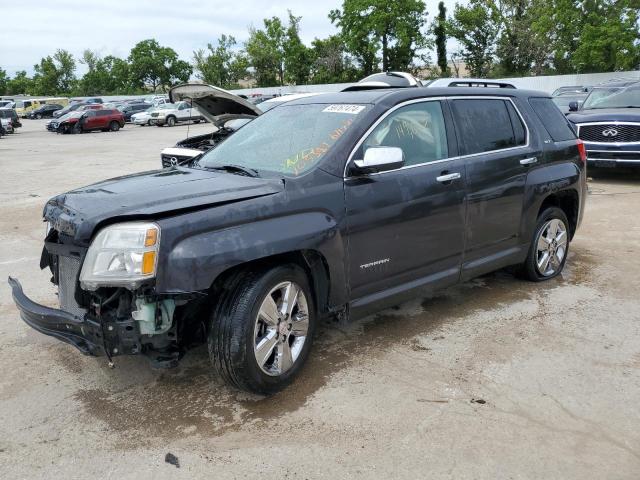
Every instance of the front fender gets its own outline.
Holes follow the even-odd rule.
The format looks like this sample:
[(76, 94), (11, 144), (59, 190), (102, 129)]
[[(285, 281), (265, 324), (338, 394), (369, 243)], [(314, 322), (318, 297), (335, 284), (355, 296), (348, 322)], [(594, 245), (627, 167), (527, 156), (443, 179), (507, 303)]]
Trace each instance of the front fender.
[(232, 267), (248, 262), (275, 255), (303, 250), (314, 250), (323, 255), (329, 268), (330, 279), (331, 305), (344, 303), (345, 282), (343, 241), (336, 220), (324, 212), (302, 212), (289, 215), (264, 219), (217, 230), (199, 232), (176, 239), (160, 257), (156, 287), (157, 293), (177, 293), (203, 291), (208, 289), (222, 272)]

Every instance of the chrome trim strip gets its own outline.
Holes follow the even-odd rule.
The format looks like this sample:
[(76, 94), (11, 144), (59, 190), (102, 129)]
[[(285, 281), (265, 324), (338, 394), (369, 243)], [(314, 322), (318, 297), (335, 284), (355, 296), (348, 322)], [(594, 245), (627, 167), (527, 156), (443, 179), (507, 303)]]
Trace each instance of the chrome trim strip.
[(640, 122), (635, 122), (615, 121), (600, 121), (596, 122), (592, 122), (576, 123), (578, 127), (582, 125), (583, 126), (604, 125), (631, 125), (640, 126)]
[(598, 158), (587, 158), (588, 161), (595, 162), (603, 161), (605, 162), (626, 163), (636, 163), (640, 164), (640, 158), (636, 159), (620, 159)]
[(352, 178), (356, 177), (347, 177), (347, 170), (353, 159), (355, 153), (366, 139), (379, 124), (389, 115), (396, 110), (407, 105), (432, 101), (452, 100), (463, 99), (488, 99), (509, 100), (520, 118), (525, 128), (526, 138), (526, 144), (519, 146), (465, 155), (461, 155), (419, 164), (404, 166), (397, 169), (368, 174), (365, 176), (371, 176), (395, 172), (401, 170), (413, 168), (461, 159), (468, 158), (500, 152), (528, 148), (530, 144), (530, 132), (527, 124), (518, 108), (513, 101), (511, 97), (503, 96), (480, 95), (476, 96), (457, 96), (427, 97), (409, 100), (401, 103), (388, 110), (379, 118), (374, 123), (363, 135), (356, 144), (349, 155), (343, 171), (343, 179)]
[[(640, 155), (640, 151), (622, 150), (618, 151), (612, 150), (600, 150), (588, 149), (589, 152), (609, 153), (639, 153)], [(585, 144), (586, 146), (586, 141)]]

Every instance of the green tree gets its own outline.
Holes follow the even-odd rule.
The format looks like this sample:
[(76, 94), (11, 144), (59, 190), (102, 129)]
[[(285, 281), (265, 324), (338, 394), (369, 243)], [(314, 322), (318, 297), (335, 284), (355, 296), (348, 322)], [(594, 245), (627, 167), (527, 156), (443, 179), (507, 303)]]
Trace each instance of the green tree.
[(551, 49), (547, 35), (533, 28), (532, 25), (540, 15), (545, 15), (544, 10), (547, 4), (547, 0), (500, 0), (499, 8), (500, 14), (501, 31), (497, 42), (496, 51), (497, 63), (494, 73), (498, 76), (523, 76), (533, 73), (537, 75), (544, 73), (549, 69), (549, 61)]
[(332, 10), (329, 15), (330, 20), (340, 28), (340, 34), (348, 49), (356, 58), (360, 64), (364, 74), (369, 74), (378, 69), (378, 60), (382, 60), (382, 71), (410, 69), (418, 52), (428, 46), (428, 41), (422, 29), (426, 23), (427, 15), (424, 2), (420, 0), (343, 0), (342, 9)]
[(27, 76), (26, 71), (18, 71), (7, 83), (7, 94), (10, 95), (31, 94), (34, 93), (33, 88), (33, 79)]
[(438, 5), (438, 15), (434, 21), (433, 32), (435, 36), (435, 42), (437, 57), (437, 62), (441, 76), (448, 77), (451, 75), (448, 63), (446, 45), (447, 41), (446, 22), (446, 8), (443, 1), (440, 1)]
[(159, 87), (164, 89), (178, 82), (187, 82), (193, 70), (189, 63), (179, 59), (177, 53), (171, 48), (161, 46), (154, 38), (138, 42), (132, 49), (128, 57), (129, 65), (129, 74), (133, 87), (143, 89), (149, 85), (155, 93)]
[(355, 66), (351, 57), (347, 54), (344, 43), (339, 35), (333, 35), (325, 39), (315, 39), (312, 43), (311, 53), (312, 61), (312, 82), (317, 84), (330, 83), (339, 83), (356, 81), (361, 75), (360, 71)]
[(600, 72), (636, 69), (640, 64), (640, 36), (639, 19), (640, 5), (637, 0), (585, 0), (580, 2), (582, 19), (578, 42), (574, 51), (570, 53), (570, 62), (573, 70), (581, 73)]
[(113, 56), (109, 56), (101, 58), (99, 54), (90, 50), (84, 50), (82, 57), (79, 61), (87, 66), (87, 71), (79, 82), (77, 91), (81, 95), (120, 94), (135, 93), (131, 86), (129, 79), (129, 69), (126, 61)]
[(247, 76), (248, 62), (243, 52), (233, 50), (237, 42), (233, 36), (227, 36), (223, 34), (218, 40), (216, 48), (211, 44), (207, 44), (207, 50), (201, 49), (194, 52), (194, 57), (195, 69), (199, 78), (207, 83), (225, 88), (231, 88), (237, 86), (239, 81)]
[(72, 54), (59, 48), (53, 55), (42, 58), (38, 64), (34, 65), (33, 90), (36, 95), (58, 95), (70, 94), (74, 88), (76, 80), (75, 75), (76, 64)]
[(249, 31), (249, 38), (244, 46), (246, 50), (250, 64), (253, 68), (258, 86), (275, 86), (284, 84), (284, 60), (285, 56), (284, 45), (286, 34), (285, 29), (281, 21), (277, 16), (272, 18), (263, 20), (264, 25), (264, 29), (262, 30), (251, 27)]
[(285, 81), (291, 83), (299, 85), (306, 84), (309, 82), (312, 60), (312, 54), (311, 50), (303, 44), (299, 36), (299, 26), (301, 18), (294, 16), (290, 10), (288, 13), (289, 19), (289, 23), (285, 32), (285, 36), (283, 44), (284, 58)]
[(447, 24), (447, 32), (461, 44), (461, 55), (471, 75), (475, 77), (485, 77), (489, 74), (494, 58), (496, 40), (500, 31), (501, 21), (500, 13), (493, 0), (470, 0), (468, 6), (455, 5), (453, 17)]
[(1, 68), (0, 69), (0, 95), (4, 95), (6, 93), (8, 84), (9, 78), (5, 70)]

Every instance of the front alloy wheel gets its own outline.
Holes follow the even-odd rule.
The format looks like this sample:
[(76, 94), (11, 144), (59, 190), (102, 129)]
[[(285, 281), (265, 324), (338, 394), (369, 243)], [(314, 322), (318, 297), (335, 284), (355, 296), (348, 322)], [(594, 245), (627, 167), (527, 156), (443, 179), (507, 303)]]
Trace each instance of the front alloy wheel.
[(308, 276), (298, 265), (289, 264), (256, 270), (236, 270), (223, 279), (215, 290), (216, 304), (212, 313), (208, 338), (209, 353), (212, 364), (223, 379), (234, 386), (253, 393), (270, 394), (279, 391), (291, 382), (300, 371), (309, 354), (315, 329), (317, 315)]
[(277, 376), (289, 371), (299, 357), (307, 337), (309, 326), (309, 319), (307, 299), (301, 288), (293, 282), (283, 282), (273, 288), (264, 299), (255, 320), (254, 335), (254, 354), (258, 365), (262, 371), (268, 375)]

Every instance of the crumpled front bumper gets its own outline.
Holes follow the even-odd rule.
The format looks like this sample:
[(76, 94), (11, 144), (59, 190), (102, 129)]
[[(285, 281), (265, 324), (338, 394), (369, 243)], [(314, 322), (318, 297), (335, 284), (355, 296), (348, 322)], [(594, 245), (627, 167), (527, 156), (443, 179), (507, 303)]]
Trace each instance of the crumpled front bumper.
[(74, 346), (84, 354), (98, 356), (104, 354), (104, 343), (101, 323), (85, 317), (81, 318), (65, 311), (48, 307), (35, 303), (24, 294), (22, 287), (18, 280), (9, 277), (8, 282), (12, 290), (13, 299), (20, 312), (21, 318), (30, 326), (43, 334), (51, 336)]

